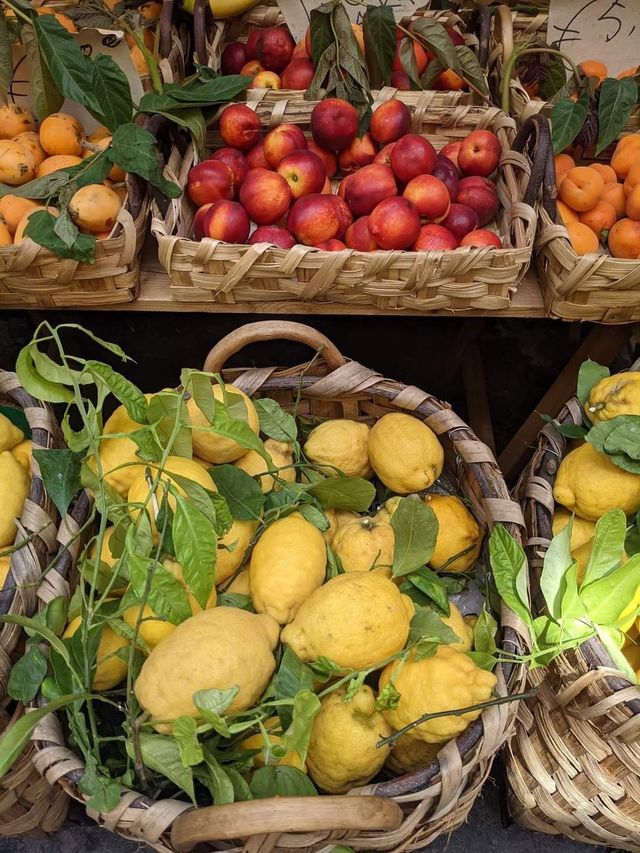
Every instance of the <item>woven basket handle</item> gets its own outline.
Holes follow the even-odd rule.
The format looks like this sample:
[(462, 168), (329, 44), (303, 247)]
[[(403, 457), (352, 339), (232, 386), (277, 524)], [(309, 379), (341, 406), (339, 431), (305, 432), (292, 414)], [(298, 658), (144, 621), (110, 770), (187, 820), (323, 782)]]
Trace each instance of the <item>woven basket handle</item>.
[(174, 11), (174, 0), (163, 0), (162, 7), (158, 24), (159, 30), (159, 55), (161, 59), (165, 59), (169, 57), (173, 41), (172, 34)]
[(332, 372), (345, 364), (346, 360), (337, 348), (327, 337), (317, 330), (304, 324), (287, 321), (260, 321), (242, 326), (221, 339), (210, 351), (205, 360), (204, 370), (213, 373), (220, 372), (230, 357), (252, 343), (282, 339), (302, 343), (315, 350), (322, 350), (323, 359)]
[(496, 20), (498, 27), (495, 33), (496, 40), (502, 47), (502, 59), (505, 64), (512, 54), (514, 49), (513, 30), (513, 21), (511, 7), (504, 5), (498, 5), (495, 10)]
[(194, 41), (194, 49), (197, 60), (200, 65), (207, 65), (208, 59), (207, 45), (206, 24), (207, 11), (209, 6), (208, 0), (195, 0), (194, 7), (193, 33)]
[(278, 833), (350, 830), (383, 831), (396, 829), (403, 819), (402, 809), (392, 800), (373, 796), (324, 796), (315, 798), (305, 797), (281, 797), (194, 809), (178, 816), (172, 825), (171, 842), (176, 850), (185, 853), (203, 842), (241, 839), (251, 836)]
[(533, 152), (531, 173), (527, 187), (522, 201), (530, 206), (534, 206), (538, 198), (540, 187), (544, 184), (545, 191), (550, 166), (554, 166), (551, 156), (551, 134), (549, 121), (539, 113), (525, 120), (512, 144), (512, 149), (520, 153), (524, 151), (525, 146), (530, 142)]

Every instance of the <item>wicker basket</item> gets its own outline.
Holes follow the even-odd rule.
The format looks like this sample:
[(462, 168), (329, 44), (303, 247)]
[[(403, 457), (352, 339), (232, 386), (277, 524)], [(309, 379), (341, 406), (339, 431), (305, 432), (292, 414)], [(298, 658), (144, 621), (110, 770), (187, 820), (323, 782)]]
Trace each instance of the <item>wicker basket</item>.
[[(0, 613), (27, 616), (35, 612), (38, 602), (37, 592), (56, 546), (56, 535), (59, 521), (56, 509), (46, 493), (35, 459), (32, 463), (31, 487), (18, 527), (15, 545), (29, 538), (28, 544), (13, 553), (9, 573), (0, 594)], [(59, 828), (67, 813), (68, 799), (64, 792), (52, 786), (35, 771), (32, 762), (34, 747), (29, 745), (0, 784), (0, 836), (26, 835), (40, 837)], [(34, 449), (48, 449), (61, 446), (60, 432), (50, 407), (34, 399), (23, 390), (15, 373), (0, 371), (0, 402), (5, 406), (22, 409), (31, 429)], [(22, 652), (22, 629), (16, 624), (3, 623), (0, 627), (0, 731), (4, 731), (22, 716), (23, 708), (6, 695), (7, 684), (12, 665)]]
[[(301, 849), (317, 853), (343, 843), (357, 850), (411, 850), (424, 847), (440, 834), (448, 833), (464, 821), (488, 773), (493, 756), (509, 736), (515, 715), (514, 703), (491, 707), (456, 740), (446, 744), (431, 767), (406, 776), (367, 785), (344, 797), (280, 798), (192, 810), (187, 802), (175, 800), (152, 801), (132, 791), (123, 789), (121, 803), (112, 813), (91, 815), (103, 826), (133, 840), (143, 841), (162, 853), (189, 850), (202, 841), (197, 850), (262, 851)], [(359, 419), (370, 423), (390, 411), (409, 411), (425, 421), (439, 436), (445, 450), (445, 469), (457, 482), (486, 531), (499, 520), (520, 540), (521, 511), (511, 500), (492, 453), (446, 405), (416, 388), (385, 379), (362, 365), (346, 360), (324, 336), (309, 327), (287, 322), (265, 322), (245, 325), (219, 342), (206, 358), (205, 369), (223, 373), (225, 379), (252, 396), (267, 395), (303, 415)], [(34, 732), (37, 745), (36, 767), (49, 778), (57, 778), (70, 795), (82, 801), (77, 785), (84, 763), (65, 745), (65, 736), (56, 716), (50, 715)], [(322, 353), (312, 363), (288, 369), (270, 368), (222, 370), (229, 357), (250, 343), (287, 339), (302, 342)], [(526, 630), (503, 605), (502, 612), (502, 646), (514, 652), (526, 647)], [(499, 695), (517, 694), (524, 677), (522, 666), (499, 667), (496, 671)]]
[[(194, 21), (194, 36), (195, 52), (199, 62), (219, 71), (222, 52), (225, 46), (232, 41), (245, 41), (252, 30), (274, 26), (285, 26), (286, 21), (277, 4), (258, 5), (242, 16), (220, 21), (210, 20), (208, 0), (197, 0)], [(438, 20), (445, 26), (459, 27), (464, 36), (467, 46), (473, 47), (485, 44), (485, 58), (488, 51), (488, 36), (490, 17), (486, 18), (486, 33), (483, 41), (468, 30), (463, 18), (451, 11), (421, 11), (404, 21), (405, 25), (419, 17), (428, 17)], [(271, 109), (275, 103), (282, 101), (304, 101), (304, 90), (287, 90), (249, 89), (243, 94), (249, 102), (263, 102)], [(463, 104), (473, 104), (481, 102), (476, 94), (462, 91), (431, 91), (433, 106), (444, 107)], [(420, 93), (395, 90), (395, 96), (411, 105)], [(485, 63), (480, 56), (481, 65), (485, 68)], [(377, 97), (378, 93), (374, 91), (372, 96)]]
[[(617, 672), (611, 659), (597, 639), (590, 639), (575, 650), (554, 660), (548, 670), (536, 669), (528, 674), (529, 686), (539, 690), (536, 702), (521, 703), (516, 734), (506, 752), (507, 775), (510, 787), (510, 810), (516, 820), (533, 830), (565, 835), (577, 841), (638, 853), (640, 849), (640, 687), (630, 684)], [(552, 534), (551, 527), (554, 504), (552, 491), (559, 464), (565, 451), (565, 440), (551, 424), (540, 431), (536, 450), (517, 487), (527, 526), (528, 543), (526, 548), (534, 585)], [(561, 423), (582, 424), (582, 406), (575, 396), (565, 406), (558, 418)], [(640, 361), (632, 369), (640, 369)]]
[[(488, 128), (496, 132), (504, 149), (497, 186), (501, 206), (497, 222), (507, 249), (462, 248), (446, 252), (360, 252), (349, 250), (327, 253), (300, 244), (287, 252), (261, 243), (253, 246), (229, 244), (207, 239), (197, 243), (191, 238), (194, 209), (186, 195), (170, 203), (164, 215), (154, 204), (152, 230), (159, 242), (159, 260), (170, 276), (172, 294), (177, 301), (213, 302), (226, 304), (294, 300), (307, 300), (361, 307), (464, 310), (470, 308), (494, 310), (507, 308), (513, 291), (529, 266), (536, 225), (535, 201), (549, 151), (547, 122), (542, 119), (523, 130), (516, 141), (515, 123), (497, 109), (463, 106), (445, 109), (424, 105), (413, 110), (413, 130), (428, 136), (438, 149), (448, 142), (466, 137), (473, 128)], [(194, 165), (196, 155), (193, 146), (182, 152), (176, 147), (169, 158), (168, 171), (184, 187), (189, 169)], [(312, 103), (286, 103), (284, 120), (308, 127)], [(540, 135), (540, 144), (536, 145), (533, 171), (529, 157), (522, 153), (533, 131)], [(277, 124), (283, 119), (275, 104), (270, 120)], [(394, 90), (381, 90), (381, 99), (393, 96)]]

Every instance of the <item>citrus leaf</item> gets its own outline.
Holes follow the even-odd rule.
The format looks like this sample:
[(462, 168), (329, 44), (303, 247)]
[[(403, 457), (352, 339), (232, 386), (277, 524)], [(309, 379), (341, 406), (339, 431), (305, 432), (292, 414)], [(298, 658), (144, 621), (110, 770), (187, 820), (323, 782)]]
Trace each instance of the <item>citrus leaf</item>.
[(47, 660), (40, 648), (31, 644), (24, 655), (13, 664), (7, 684), (7, 692), (11, 697), (24, 704), (34, 699), (47, 672)]
[(284, 765), (262, 767), (255, 772), (250, 783), (251, 792), (254, 798), (259, 799), (264, 798), (294, 796), (310, 796), (317, 795), (317, 791), (306, 774), (296, 768)]
[(591, 583), (616, 571), (622, 563), (626, 533), (626, 518), (624, 512), (618, 508), (608, 512), (597, 521), (589, 558), (582, 585), (583, 589)]
[(408, 595), (418, 606), (424, 606), (432, 600), (447, 617), (450, 613), (450, 607), (445, 586), (441, 578), (430, 569), (423, 567), (419, 572), (411, 573), (400, 587), (401, 592)]
[(298, 692), (295, 696), (292, 709), (292, 720), (281, 739), (281, 745), (285, 750), (285, 754), (295, 752), (299, 754), (301, 762), (305, 761), (311, 733), (313, 722), (320, 709), (320, 700), (309, 688)]
[(526, 594), (527, 572), (527, 560), (524, 552), (518, 542), (511, 536), (503, 525), (497, 524), (492, 531), (489, 542), (489, 548), (490, 562), (496, 587), (501, 598), (523, 621), (528, 626), (532, 626), (532, 618)]
[(188, 767), (200, 764), (204, 759), (204, 755), (202, 747), (198, 740), (197, 731), (197, 721), (192, 717), (182, 716), (174, 720), (172, 726), (172, 734), (178, 745), (183, 766)]
[(460, 642), (462, 638), (458, 637), (454, 632), (431, 607), (422, 607), (417, 610), (411, 621), (408, 641), (410, 645), (421, 643), (448, 644)]
[(637, 591), (640, 586), (640, 555), (636, 554), (632, 557), (622, 566), (612, 573), (592, 582), (581, 590), (581, 596), (590, 617), (592, 621), (601, 626), (614, 627), (627, 607), (635, 598)]
[(560, 619), (563, 597), (566, 587), (566, 578), (568, 570), (574, 561), (571, 555), (570, 544), (573, 525), (572, 518), (559, 534), (553, 537), (544, 559), (543, 569), (540, 580), (540, 585), (549, 613), (553, 619)]
[(277, 401), (267, 398), (253, 400), (260, 422), (260, 429), (262, 433), (275, 440), (283, 442), (293, 442), (297, 439), (298, 431), (294, 416), (282, 409)]
[(115, 397), (124, 405), (129, 416), (134, 421), (142, 424), (146, 423), (148, 405), (145, 397), (135, 384), (114, 370), (108, 364), (97, 361), (89, 360), (86, 364), (87, 369), (104, 383)]
[(178, 495), (176, 502), (172, 527), (172, 535), (176, 559), (181, 566), (184, 580), (203, 610), (207, 608), (207, 603), (215, 582), (217, 538), (210, 522), (202, 512), (190, 502)]
[(601, 83), (598, 107), (599, 131), (595, 152), (596, 157), (617, 138), (636, 105), (638, 98), (638, 88), (634, 80), (629, 78), (618, 79), (607, 78)]
[(458, 67), (457, 72), (463, 79), (469, 83), (479, 91), (488, 96), (489, 92), (487, 82), (476, 54), (468, 47), (464, 45), (458, 45), (454, 47), (458, 61)]
[(562, 98), (554, 104), (551, 117), (553, 150), (555, 154), (562, 152), (575, 138), (583, 126), (589, 110), (589, 97), (587, 92), (583, 91), (576, 102), (567, 97)]
[[(177, 579), (163, 565), (156, 565), (147, 598), (147, 602), (153, 611), (175, 625), (179, 624), (191, 616), (191, 609), (184, 589)], [(140, 601), (144, 600), (148, 572), (150, 571), (152, 561), (145, 557), (140, 557), (134, 554), (128, 554), (128, 564), (133, 591)]]
[(254, 478), (241, 469), (229, 464), (215, 466), (210, 472), (220, 495), (226, 499), (232, 517), (239, 520), (254, 520), (260, 518), (265, 502), (265, 498), (259, 485)]
[(375, 487), (369, 481), (355, 477), (334, 477), (328, 478), (309, 487), (307, 492), (317, 499), (323, 508), (333, 508), (364, 512), (369, 508), (375, 496)]
[(32, 452), (40, 468), (41, 475), (48, 494), (63, 517), (65, 515), (74, 497), (81, 490), (81, 464), (85, 454), (63, 449), (37, 449)]
[[(166, 777), (186, 793), (195, 805), (195, 795), (193, 775), (191, 768), (183, 765), (178, 744), (173, 738), (166, 736), (141, 732), (138, 737), (138, 743), (141, 757), (144, 764), (152, 770)], [(128, 754), (131, 759), (136, 759), (135, 751), (132, 742), (127, 739), (126, 748)]]
[(434, 550), (438, 533), (438, 521), (433, 510), (420, 500), (403, 498), (399, 502), (390, 522), (395, 534), (392, 576), (396, 577), (403, 576), (414, 572), (424, 566), (430, 560)]
[(624, 416), (625, 420), (609, 433), (604, 442), (605, 451), (610, 455), (615, 454), (625, 454), (636, 460), (640, 460), (640, 416), (634, 415)]
[[(299, 660), (295, 654), (289, 647), (285, 646), (279, 666), (271, 684), (274, 700), (293, 698), (301, 692), (312, 690), (314, 681), (314, 674), (310, 667)], [(283, 729), (289, 728), (292, 718), (292, 711), (291, 706), (278, 706), (278, 713)]]
[(207, 749), (205, 752), (205, 760), (210, 776), (210, 790), (214, 801), (214, 805), (218, 806), (233, 803), (234, 801), (234, 785), (224, 769), (221, 766), (211, 751)]

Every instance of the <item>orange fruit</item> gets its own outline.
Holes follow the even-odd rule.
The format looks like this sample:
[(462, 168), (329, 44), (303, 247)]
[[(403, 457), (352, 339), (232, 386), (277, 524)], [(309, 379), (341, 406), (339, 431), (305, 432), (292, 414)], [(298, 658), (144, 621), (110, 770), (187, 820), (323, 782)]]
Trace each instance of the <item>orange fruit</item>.
[(32, 151), (36, 162), (36, 167), (48, 157), (41, 145), (38, 133), (34, 131), (26, 131), (19, 134), (12, 139), (14, 141), (24, 145)]
[(625, 213), (626, 196), (622, 184), (616, 183), (614, 184), (606, 184), (600, 199), (602, 201), (606, 201), (612, 204), (616, 212), (617, 219), (624, 217)]
[(464, 89), (468, 86), (464, 79), (451, 69), (447, 69), (439, 74), (434, 83), (434, 89), (438, 91), (459, 91)]
[(596, 60), (587, 60), (578, 64), (578, 67), (583, 74), (588, 77), (596, 77), (600, 83), (608, 76), (608, 70), (605, 64)]
[(638, 72), (638, 66), (632, 67), (618, 73), (616, 76), (619, 80), (627, 77), (631, 77), (635, 76)]
[(0, 198), (0, 216), (5, 224), (11, 236), (13, 236), (21, 219), (25, 214), (43, 206), (34, 201), (9, 194)]
[(591, 210), (584, 212), (579, 215), (579, 221), (589, 227), (595, 233), (599, 240), (606, 236), (606, 232), (610, 230), (617, 220), (616, 210), (610, 202), (600, 200)]
[(84, 133), (81, 123), (73, 116), (62, 113), (53, 113), (43, 120), (40, 127), (40, 143), (48, 155), (71, 155), (78, 156), (82, 154), (83, 149), (81, 143), (84, 138)]
[(27, 110), (13, 103), (9, 103), (4, 105), (0, 106), (0, 139), (12, 139), (17, 135), (27, 131), (35, 131), (35, 122), (31, 113)]
[(135, 69), (139, 76), (149, 76), (149, 70), (146, 59), (140, 48), (136, 43), (130, 49), (130, 56)]
[(559, 188), (559, 193), (561, 200), (575, 211), (580, 212), (590, 210), (599, 200), (605, 185), (603, 177), (596, 171), (589, 167), (577, 166), (568, 171)]
[(555, 155), (554, 160), (556, 181), (558, 187), (568, 171), (576, 166), (574, 159), (569, 155), (565, 153)]
[(36, 175), (36, 161), (31, 149), (21, 143), (4, 139), (0, 141), (0, 182), (14, 186), (22, 185), (32, 180)]
[(573, 249), (577, 254), (581, 255), (598, 252), (600, 246), (598, 238), (591, 228), (581, 222), (570, 222), (566, 227), (568, 232), (571, 244)]
[[(145, 27), (142, 29), (137, 31), (137, 35), (141, 37), (146, 48), (151, 52), (153, 52), (155, 48), (155, 36), (153, 27)], [(137, 44), (137, 42), (133, 35), (127, 34), (125, 37), (126, 44), (131, 48)]]
[(100, 184), (92, 184), (80, 188), (72, 197), (69, 203), (69, 214), (74, 223), (79, 227), (95, 233), (110, 231), (115, 223), (122, 204), (120, 197), (112, 189)]
[(154, 23), (159, 19), (162, 8), (162, 3), (157, 0), (149, 0), (137, 8), (137, 10), (140, 14), (143, 20), (147, 23)]
[(111, 137), (111, 133), (106, 127), (102, 125), (98, 125), (87, 137), (87, 141), (93, 144), (98, 144), (102, 140), (108, 137)]
[(640, 134), (631, 134), (624, 137), (618, 142), (611, 159), (611, 165), (619, 179), (625, 179), (632, 165), (640, 161)]
[(597, 171), (603, 178), (605, 184), (613, 183), (617, 183), (617, 176), (613, 168), (609, 165), (597, 163), (593, 163), (588, 167)]
[(640, 157), (637, 162), (632, 165), (628, 172), (623, 185), (624, 193), (628, 197), (636, 186), (640, 183)]
[[(24, 234), (29, 218), (36, 210), (31, 210), (26, 212), (18, 224), (13, 240), (14, 244), (18, 244), (27, 239)], [(44, 209), (56, 217), (59, 216), (59, 210), (54, 207), (48, 206), (45, 208), (37, 208), (40, 209)]]
[(76, 33), (79, 31), (71, 18), (63, 13), (57, 12), (52, 7), (40, 7), (36, 10), (38, 15), (51, 14), (53, 15), (61, 26), (70, 33)]
[(0, 223), (0, 246), (5, 246), (13, 244), (13, 240), (11, 235), (7, 227), (4, 223)]
[[(114, 165), (108, 174), (108, 178), (117, 182), (124, 181), (126, 177), (126, 173), (118, 166)], [(100, 140), (96, 143), (93, 143), (101, 150), (103, 150), (111, 145), (111, 135)], [(87, 159), (94, 155), (95, 152), (89, 149), (85, 149), (82, 156), (82, 159)]]
[(36, 177), (43, 177), (62, 168), (68, 168), (82, 162), (80, 157), (72, 155), (56, 155), (47, 158), (37, 167)]
[(608, 234), (608, 244), (609, 250), (613, 256), (617, 258), (636, 259), (640, 257), (640, 221), (633, 220), (628, 218), (623, 218), (616, 223)]
[(628, 218), (634, 220), (640, 220), (640, 184), (633, 189), (633, 190), (629, 196), (626, 199), (625, 213)]
[(570, 208), (559, 199), (556, 203), (558, 212), (563, 223), (566, 225), (571, 222), (578, 222), (579, 220), (578, 214)]

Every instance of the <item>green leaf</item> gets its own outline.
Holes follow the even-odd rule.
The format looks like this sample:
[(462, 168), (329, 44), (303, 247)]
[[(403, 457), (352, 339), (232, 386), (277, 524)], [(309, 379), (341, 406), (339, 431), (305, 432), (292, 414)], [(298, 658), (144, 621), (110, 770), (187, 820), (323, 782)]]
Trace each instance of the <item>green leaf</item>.
[(70, 403), (73, 399), (73, 394), (66, 388), (58, 383), (51, 382), (39, 375), (33, 360), (32, 351), (37, 345), (32, 342), (20, 350), (16, 364), (16, 372), (23, 389), (37, 399), (53, 403)]
[(262, 767), (254, 773), (250, 783), (251, 792), (254, 798), (258, 799), (275, 797), (300, 796), (312, 796), (317, 795), (317, 791), (306, 774), (296, 768), (284, 765)]
[(331, 477), (310, 486), (307, 491), (320, 503), (323, 508), (333, 508), (364, 512), (369, 508), (375, 496), (375, 486), (370, 482), (358, 477)]
[(204, 755), (202, 747), (198, 740), (197, 727), (196, 720), (192, 717), (184, 716), (180, 716), (172, 723), (172, 734), (178, 745), (183, 766), (188, 767), (200, 764), (204, 759)]
[(585, 439), (597, 450), (607, 456), (610, 462), (623, 469), (632, 473), (640, 473), (640, 461), (625, 452), (608, 452), (607, 443), (615, 430), (617, 438), (613, 439), (614, 446), (629, 447), (637, 456), (637, 450), (634, 437), (637, 433), (640, 417), (632, 415), (621, 415), (593, 426)]
[[(179, 393), (172, 391), (162, 391), (152, 397), (148, 405), (147, 416), (147, 421), (155, 426), (156, 433), (166, 450), (170, 451), (172, 455), (177, 455), (191, 459), (193, 454), (192, 449), (191, 431), (187, 407)], [(173, 435), (177, 418), (181, 425), (171, 444), (169, 445)]]
[(259, 485), (254, 478), (241, 469), (229, 464), (215, 466), (210, 471), (211, 475), (221, 496), (226, 500), (232, 517), (239, 520), (256, 520), (260, 517), (264, 507), (265, 498)]
[(455, 48), (444, 26), (434, 18), (420, 17), (412, 23), (411, 29), (413, 33), (419, 36), (423, 43), (436, 57), (444, 67), (459, 71), (458, 56)]
[(114, 370), (108, 364), (98, 361), (88, 360), (86, 364), (87, 369), (96, 377), (104, 383), (112, 394), (124, 405), (130, 418), (137, 423), (144, 424), (146, 420), (148, 408), (146, 398), (136, 385)]
[(198, 691), (193, 694), (193, 702), (204, 720), (214, 727), (216, 731), (228, 738), (230, 734), (227, 722), (222, 715), (230, 706), (239, 690), (239, 685), (226, 689), (220, 689), (212, 688)]
[(630, 78), (616, 79), (608, 77), (602, 83), (599, 90), (598, 117), (599, 130), (595, 152), (596, 157), (617, 138), (635, 107), (638, 99), (638, 88), (636, 82)]
[[(31, 25), (23, 25), (20, 38), (24, 47), (29, 67), (29, 76), (31, 84), (32, 107), (36, 118), (41, 121), (49, 115), (60, 110), (64, 100), (55, 83), (43, 54), (34, 30)], [(13, 74), (11, 58), (12, 54), (10, 46), (5, 52), (4, 35), (0, 49), (0, 60), (3, 78), (2, 91), (8, 91)], [(4, 33), (7, 35), (6, 20), (3, 15), (0, 28), (4, 28)], [(4, 86), (4, 79), (7, 72), (7, 64), (9, 73), (8, 83)]]
[(391, 710), (395, 710), (398, 706), (401, 695), (393, 683), (393, 681), (389, 681), (380, 692), (376, 698), (375, 707), (377, 711)]
[[(192, 614), (185, 590), (178, 580), (163, 565), (157, 564), (154, 569), (150, 588), (148, 593), (147, 602), (151, 608), (159, 617), (163, 617), (173, 624), (177, 625), (189, 618)], [(140, 601), (144, 601), (148, 573), (152, 565), (152, 560), (146, 557), (140, 557), (131, 553), (128, 557), (128, 563), (132, 587), (135, 594)]]
[(146, 130), (133, 123), (128, 123), (117, 128), (113, 134), (110, 148), (106, 151), (106, 155), (111, 162), (118, 165), (124, 170), (138, 175), (146, 180), (168, 198), (177, 198), (182, 194), (182, 190), (174, 183), (164, 178), (162, 164), (157, 150), (155, 137)]
[(564, 424), (557, 421), (550, 416), (542, 413), (538, 414), (542, 420), (547, 423), (553, 424), (560, 434), (565, 437), (571, 439), (575, 438), (582, 439), (586, 438), (587, 431), (584, 427), (573, 424)]
[(589, 559), (581, 586), (585, 588), (591, 583), (614, 572), (621, 566), (623, 557), (626, 533), (626, 517), (623, 511), (619, 509), (615, 509), (608, 512), (597, 521)]
[(640, 416), (634, 415), (630, 416), (625, 416), (627, 419), (608, 434), (604, 442), (605, 451), (610, 455), (625, 454), (633, 460), (640, 461)]
[(335, 47), (335, 39), (332, 27), (332, 7), (328, 9), (328, 4), (320, 8), (312, 8), (310, 14), (310, 30), (311, 54), (315, 68), (317, 68), (323, 55), (328, 48)]
[(27, 633), (40, 636), (50, 644), (58, 653), (68, 665), (70, 661), (69, 652), (63, 641), (48, 627), (42, 624), (39, 619), (12, 614), (4, 614), (0, 616), (0, 624), (4, 623), (19, 625), (24, 628)]
[(237, 75), (225, 75), (209, 80), (203, 81), (199, 79), (194, 80), (190, 85), (169, 83), (164, 85), (164, 94), (148, 93), (141, 98), (139, 108), (140, 112), (169, 112), (200, 107), (209, 107), (215, 104), (225, 103), (232, 100), (250, 85), (252, 78), (247, 76)]
[(497, 622), (485, 605), (482, 611), (479, 615), (474, 626), (474, 639), (473, 646), (476, 652), (489, 654), (493, 656), (497, 650), (496, 639), (498, 628)]
[(554, 104), (551, 117), (553, 150), (555, 154), (561, 153), (575, 138), (580, 131), (588, 114), (589, 102), (588, 92), (583, 91), (576, 102), (567, 97), (561, 98)]
[(625, 551), (630, 556), (640, 552), (640, 510), (636, 515), (635, 520), (628, 530), (625, 545)]
[(128, 433), (128, 437), (138, 446), (138, 455), (146, 461), (159, 462), (162, 457), (163, 449), (157, 440), (151, 427), (145, 427), (138, 430)]
[[(273, 699), (278, 700), (292, 698), (299, 694), (313, 689), (314, 679), (314, 674), (310, 667), (299, 660), (295, 654), (289, 647), (285, 646), (278, 669), (272, 681)], [(292, 711), (291, 706), (278, 706), (278, 714), (284, 730), (291, 725), (292, 717)]]
[(110, 812), (120, 803), (120, 784), (98, 769), (94, 757), (89, 755), (86, 761), (84, 774), (78, 783), (78, 790), (88, 798), (87, 807), (99, 812)]
[(411, 621), (408, 642), (411, 646), (420, 643), (448, 644), (460, 642), (462, 638), (458, 637), (455, 633), (430, 606), (417, 609)]
[(559, 534), (553, 537), (545, 556), (543, 569), (540, 580), (540, 585), (550, 616), (556, 620), (560, 618), (562, 601), (566, 586), (566, 578), (568, 570), (574, 561), (571, 555), (570, 545), (573, 523), (573, 518)]
[(608, 653), (619, 671), (633, 684), (639, 683), (635, 672), (632, 668), (622, 652), (617, 641), (616, 632), (610, 630), (597, 625), (597, 635), (605, 649)]
[(300, 514), (308, 521), (323, 532), (329, 528), (329, 522), (325, 514), (314, 506), (310, 504), (305, 504), (300, 507)]
[(465, 81), (469, 83), (479, 91), (488, 96), (489, 94), (486, 78), (476, 55), (470, 48), (464, 45), (458, 45), (454, 48), (457, 56), (458, 64), (457, 72)]
[(435, 58), (430, 60), (420, 79), (420, 88), (424, 90), (430, 90), (434, 88), (434, 84), (441, 73), (447, 69)]
[[(139, 732), (139, 744), (140, 754), (144, 764), (150, 769), (166, 777), (186, 793), (195, 805), (195, 794), (192, 768), (183, 765), (178, 744), (173, 738), (161, 735)], [(126, 752), (132, 760), (136, 758), (132, 741), (126, 740)]]
[(99, 102), (102, 123), (112, 132), (132, 120), (133, 110), (130, 87), (125, 73), (110, 56), (98, 53), (93, 59), (93, 74), (92, 85)]
[(297, 693), (295, 697), (292, 709), (292, 719), (291, 723), (282, 736), (281, 746), (286, 750), (286, 754), (297, 751), (302, 762), (305, 761), (313, 724), (315, 718), (320, 709), (320, 699), (308, 688)]
[(182, 497), (177, 496), (172, 529), (172, 535), (176, 558), (181, 566), (185, 582), (202, 608), (205, 610), (215, 582), (217, 538), (211, 524), (200, 510)]
[(277, 401), (267, 398), (252, 400), (259, 417), (261, 432), (275, 440), (283, 442), (293, 442), (297, 440), (298, 432), (297, 425), (294, 416), (282, 409)]
[(562, 599), (560, 605), (560, 613), (558, 621), (565, 625), (574, 621), (588, 621), (588, 614), (578, 589), (577, 574), (577, 564), (574, 560), (567, 570), (564, 578)]
[(47, 672), (47, 660), (41, 650), (36, 645), (30, 645), (25, 654), (12, 666), (7, 686), (7, 692), (13, 698), (25, 704), (34, 699)]
[(352, 677), (348, 682), (346, 691), (343, 698), (343, 702), (347, 703), (352, 701), (355, 696), (363, 686), (368, 674), (368, 670), (362, 670)]
[(211, 379), (207, 374), (196, 371), (183, 371), (181, 378), (181, 384), (192, 396), (196, 405), (209, 422), (213, 421), (215, 415), (216, 401), (213, 393), (213, 389)]
[(598, 625), (614, 627), (629, 604), (635, 600), (637, 591), (640, 586), (640, 555), (636, 554), (632, 557), (621, 567), (612, 573), (588, 584), (581, 589), (581, 597), (592, 621)]
[(561, 91), (566, 84), (567, 80), (567, 73), (562, 58), (554, 55), (547, 56), (548, 62), (544, 78), (540, 85), (540, 94), (543, 100), (550, 101)]
[(220, 765), (212, 752), (208, 748), (205, 752), (205, 761), (210, 774), (211, 782), (210, 788), (215, 805), (222, 805), (229, 804), (234, 802), (234, 786), (231, 780), (225, 771)]
[(251, 597), (247, 595), (236, 593), (227, 592), (221, 593), (217, 596), (217, 606), (234, 607), (251, 612), (255, 612)]
[(492, 531), (489, 542), (489, 548), (490, 562), (496, 587), (501, 598), (523, 621), (527, 626), (531, 626), (532, 618), (525, 593), (527, 580), (527, 562), (525, 554), (520, 545), (512, 538), (503, 525), (497, 524)]
[(370, 84), (372, 88), (379, 88), (389, 83), (396, 46), (396, 23), (392, 8), (388, 5), (367, 5), (362, 20), (365, 49), (365, 55), (368, 67)]
[(430, 569), (424, 567), (418, 572), (409, 574), (407, 578), (400, 586), (400, 591), (409, 596), (418, 606), (423, 606), (433, 601), (446, 616), (450, 615), (450, 608), (445, 585), (440, 577)]
[(400, 40), (399, 55), (402, 66), (409, 77), (416, 87), (420, 87), (420, 76), (418, 72), (414, 48), (414, 41), (410, 36), (405, 36)]
[(250, 787), (238, 770), (231, 766), (226, 766), (225, 771), (233, 786), (234, 796), (234, 801), (237, 802), (247, 801), (253, 799)]
[(81, 480), (80, 475), (81, 465), (84, 454), (66, 450), (55, 449), (41, 450), (33, 450), (33, 455), (38, 464), (47, 492), (62, 516), (65, 515), (74, 497), (81, 490)]
[(399, 502), (390, 522), (394, 530), (395, 536), (393, 568), (392, 573), (394, 577), (407, 575), (415, 572), (422, 567), (430, 560), (434, 550), (438, 533), (438, 521), (433, 510), (421, 500), (403, 498)]
[[(1, 14), (0, 19), (0, 89), (3, 93), (9, 91), (10, 86), (13, 76), (13, 68), (11, 54), (11, 41), (5, 16)], [(33, 69), (30, 67), (30, 76), (33, 81)], [(25, 28), (23, 26), (23, 34)]]
[[(93, 235), (78, 232), (74, 242), (69, 246), (56, 232), (57, 217), (45, 210), (36, 210), (30, 216), (24, 233), (26, 237), (63, 258), (76, 260), (86, 263), (93, 263), (95, 259), (95, 248), (96, 240)], [(48, 15), (43, 17), (54, 17)]]

